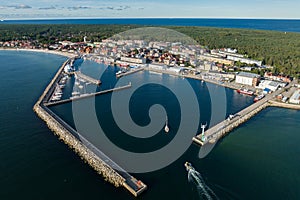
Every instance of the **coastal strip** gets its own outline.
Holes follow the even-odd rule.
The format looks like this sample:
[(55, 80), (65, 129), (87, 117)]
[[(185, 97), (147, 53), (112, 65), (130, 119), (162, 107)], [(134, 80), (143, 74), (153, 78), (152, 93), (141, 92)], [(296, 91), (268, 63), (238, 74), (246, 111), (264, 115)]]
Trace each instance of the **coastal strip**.
[(180, 74), (166, 70), (155, 69), (147, 67), (145, 67), (144, 70), (149, 70), (147, 71), (153, 72), (165, 74), (171, 75), (183, 78), (188, 78), (192, 79), (199, 80), (211, 83), (217, 85), (236, 90), (240, 88), (240, 87), (237, 86), (229, 83), (221, 83), (217, 81), (210, 79), (204, 78), (197, 75), (185, 74), (187, 75), (181, 74)]
[(93, 145), (80, 134), (49, 109), (45, 104), (45, 98), (48, 98), (49, 94), (48, 93), (53, 90), (53, 88), (57, 82), (61, 75), (65, 66), (71, 62), (75, 58), (71, 58), (65, 61), (61, 67), (57, 72), (36, 103), (33, 108), (34, 112), (44, 121), (45, 121), (50, 130), (54, 132), (55, 135), (72, 149), (86, 162), (99, 174), (103, 176), (105, 180), (111, 183), (116, 187), (124, 187), (135, 196), (137, 196), (147, 189), (147, 186), (141, 181), (136, 179), (119, 166)]

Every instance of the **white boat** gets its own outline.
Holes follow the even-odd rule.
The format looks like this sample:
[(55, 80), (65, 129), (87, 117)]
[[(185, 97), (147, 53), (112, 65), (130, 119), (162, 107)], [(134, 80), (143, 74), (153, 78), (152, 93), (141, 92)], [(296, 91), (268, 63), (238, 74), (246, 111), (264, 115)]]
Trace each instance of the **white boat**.
[(77, 85), (77, 86), (81, 84), (79, 83), (81, 82), (75, 81), (75, 85)]
[(191, 170), (195, 170), (194, 169), (191, 164), (192, 163), (186, 162), (184, 165), (187, 171)]
[(169, 132), (168, 122), (168, 119), (166, 115), (166, 122), (164, 130), (166, 134), (167, 133)]
[(81, 89), (83, 89), (83, 86), (81, 85), (77, 86)]

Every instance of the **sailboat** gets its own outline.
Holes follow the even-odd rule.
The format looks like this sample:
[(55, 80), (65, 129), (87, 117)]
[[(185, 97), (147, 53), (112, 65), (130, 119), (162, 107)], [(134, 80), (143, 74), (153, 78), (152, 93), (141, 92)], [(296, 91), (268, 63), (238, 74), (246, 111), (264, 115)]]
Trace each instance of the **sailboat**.
[(166, 134), (167, 133), (169, 132), (168, 121), (168, 117), (166, 115), (166, 122), (164, 130)]

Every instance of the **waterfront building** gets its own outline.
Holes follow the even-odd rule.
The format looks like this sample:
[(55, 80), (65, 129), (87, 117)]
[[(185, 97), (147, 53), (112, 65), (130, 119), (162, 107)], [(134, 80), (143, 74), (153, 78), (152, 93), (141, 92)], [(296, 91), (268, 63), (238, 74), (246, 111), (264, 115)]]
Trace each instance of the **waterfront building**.
[(239, 84), (247, 85), (252, 86), (257, 86), (257, 85), (260, 80), (260, 76), (256, 74), (247, 72), (241, 72), (236, 75), (236, 80), (235, 82)]
[(263, 90), (267, 88), (274, 92), (274, 91), (278, 90), (278, 88), (282, 87), (282, 88), (286, 86), (286, 83), (281, 82), (277, 81), (265, 80), (261, 80), (258, 86), (257, 87), (257, 88), (262, 89), (263, 89)]
[(154, 64), (150, 64), (148, 65), (149, 69), (158, 70), (166, 70), (167, 66), (166, 68), (166, 65)]
[(289, 102), (295, 104), (300, 104), (300, 90), (299, 89), (295, 91), (291, 97), (290, 96)]
[(121, 61), (134, 63), (141, 64), (145, 64), (146, 63), (146, 59), (144, 58), (140, 58), (126, 57), (121, 57)]

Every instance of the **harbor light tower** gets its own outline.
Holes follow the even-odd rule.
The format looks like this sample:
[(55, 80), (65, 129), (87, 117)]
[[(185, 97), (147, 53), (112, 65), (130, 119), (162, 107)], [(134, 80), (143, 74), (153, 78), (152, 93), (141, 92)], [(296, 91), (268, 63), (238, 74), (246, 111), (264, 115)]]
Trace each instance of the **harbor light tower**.
[(206, 124), (202, 124), (201, 122), (201, 127), (202, 131), (201, 135), (201, 139), (204, 143), (206, 140), (206, 138), (204, 132), (205, 134), (205, 129), (207, 126), (207, 121)]

